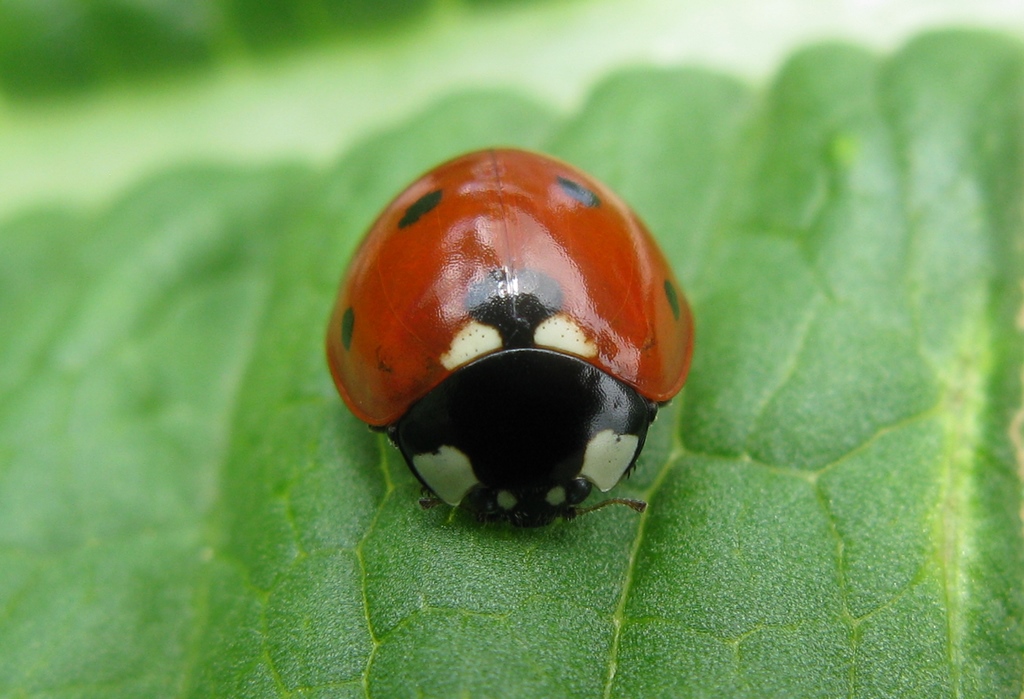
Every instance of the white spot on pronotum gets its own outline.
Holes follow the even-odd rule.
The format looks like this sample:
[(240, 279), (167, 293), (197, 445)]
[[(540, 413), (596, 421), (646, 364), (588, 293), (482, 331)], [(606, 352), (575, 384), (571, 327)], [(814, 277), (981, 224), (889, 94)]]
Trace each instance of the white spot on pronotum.
[(463, 452), (451, 446), (443, 445), (436, 452), (414, 455), (413, 464), (417, 472), (432, 491), (443, 501), (454, 506), (459, 504), (465, 495), (478, 481), (472, 469), (471, 462)]
[(590, 441), (586, 447), (581, 475), (587, 478), (603, 492), (607, 492), (616, 485), (632, 462), (636, 453), (639, 440), (637, 436), (628, 434), (620, 435), (609, 428), (596, 434)]
[(497, 495), (497, 502), (500, 507), (505, 510), (511, 510), (517, 503), (517, 498), (510, 492), (506, 490), (500, 490)]
[(472, 320), (460, 329), (455, 335), (447, 352), (440, 357), (440, 361), (445, 368), (450, 371), (482, 355), (501, 349), (502, 341), (499, 331), (494, 327)]
[(556, 506), (563, 504), (566, 500), (566, 492), (564, 487), (560, 486), (555, 486), (547, 492), (545, 499), (549, 505)]
[(561, 351), (582, 357), (593, 357), (597, 355), (597, 345), (589, 339), (584, 331), (574, 320), (564, 313), (560, 313), (547, 318), (538, 325), (534, 332), (534, 342), (537, 346)]

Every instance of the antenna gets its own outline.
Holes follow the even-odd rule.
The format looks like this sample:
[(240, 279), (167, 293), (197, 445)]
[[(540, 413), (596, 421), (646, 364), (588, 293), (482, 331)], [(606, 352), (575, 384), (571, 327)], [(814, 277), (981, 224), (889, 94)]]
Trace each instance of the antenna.
[(622, 498), (613, 498), (601, 502), (586, 508), (574, 508), (572, 517), (583, 515), (605, 507), (605, 506), (617, 504), (626, 506), (639, 513), (643, 513), (647, 507), (647, 503), (641, 500)]

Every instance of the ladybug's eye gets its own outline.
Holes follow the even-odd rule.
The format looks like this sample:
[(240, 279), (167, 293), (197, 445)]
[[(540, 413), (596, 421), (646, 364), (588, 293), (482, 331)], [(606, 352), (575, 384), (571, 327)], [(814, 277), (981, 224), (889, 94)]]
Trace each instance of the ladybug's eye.
[(580, 477), (569, 482), (565, 488), (565, 499), (567, 504), (573, 505), (577, 505), (583, 502), (589, 495), (593, 485), (587, 480)]
[(499, 508), (497, 494), (493, 489), (481, 486), (477, 486), (470, 491), (466, 497), (466, 502), (469, 508), (477, 512), (484, 514), (492, 514), (498, 511)]

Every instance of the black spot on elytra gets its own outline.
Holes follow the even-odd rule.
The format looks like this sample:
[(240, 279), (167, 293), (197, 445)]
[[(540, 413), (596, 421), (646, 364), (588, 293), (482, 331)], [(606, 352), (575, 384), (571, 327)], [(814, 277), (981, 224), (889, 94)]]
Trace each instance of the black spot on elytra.
[(436, 207), (441, 200), (442, 194), (442, 190), (435, 190), (422, 196), (415, 202), (407, 208), (403, 216), (398, 223), (399, 228), (405, 228), (414, 224), (424, 215)]
[(535, 328), (544, 320), (560, 310), (562, 303), (562, 292), (560, 287), (552, 278), (531, 270), (514, 271), (505, 269), (494, 269), (484, 278), (470, 287), (466, 302), (470, 315), (479, 322), (496, 328), (501, 336), (505, 349), (532, 347)]
[(344, 349), (348, 351), (351, 345), (354, 327), (354, 310), (350, 307), (344, 312), (341, 323), (341, 338)]
[(669, 280), (665, 280), (664, 285), (665, 294), (674, 316), (675, 320), (679, 321), (681, 310), (677, 293), (673, 285)]
[(559, 176), (557, 180), (563, 191), (572, 198), (588, 207), (596, 207), (600, 206), (600, 200), (595, 193), (576, 182), (563, 177)]

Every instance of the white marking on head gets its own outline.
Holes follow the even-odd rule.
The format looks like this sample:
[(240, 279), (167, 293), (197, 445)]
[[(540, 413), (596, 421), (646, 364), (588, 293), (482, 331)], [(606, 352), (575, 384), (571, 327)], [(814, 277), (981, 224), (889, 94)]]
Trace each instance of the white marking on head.
[(561, 351), (582, 357), (593, 357), (597, 355), (597, 345), (587, 337), (585, 331), (570, 317), (562, 312), (547, 318), (538, 325), (534, 333), (534, 342), (537, 346)]
[(549, 505), (556, 506), (563, 504), (566, 500), (566, 492), (564, 487), (560, 486), (554, 486), (546, 495), (545, 500)]
[(518, 502), (516, 497), (510, 492), (506, 490), (500, 490), (497, 495), (497, 502), (500, 507), (505, 510), (511, 510)]
[(607, 492), (616, 485), (632, 462), (637, 450), (639, 437), (629, 434), (619, 435), (609, 428), (596, 434), (590, 441), (586, 447), (581, 475), (589, 480), (603, 492)]
[(499, 331), (494, 327), (471, 320), (456, 333), (447, 352), (439, 358), (444, 368), (450, 371), (480, 356), (500, 349), (503, 345)]
[(459, 450), (451, 446), (443, 445), (436, 452), (413, 455), (413, 464), (417, 472), (430, 489), (443, 501), (453, 506), (458, 505), (469, 490), (479, 482), (472, 469), (471, 463), (467, 456)]

